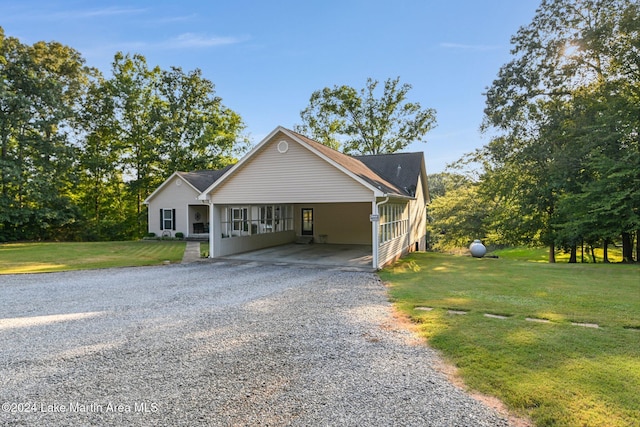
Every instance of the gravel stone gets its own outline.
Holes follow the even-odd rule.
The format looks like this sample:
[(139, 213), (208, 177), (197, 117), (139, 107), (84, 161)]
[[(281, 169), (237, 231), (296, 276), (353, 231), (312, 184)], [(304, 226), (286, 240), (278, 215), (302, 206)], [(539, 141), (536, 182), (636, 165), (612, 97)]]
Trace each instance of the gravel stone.
[(155, 426), (196, 425), (231, 426), (244, 425), (281, 426), (337, 425), (358, 426), (509, 426), (505, 419), (446, 380), (445, 376), (434, 369), (438, 355), (394, 322), (383, 285), (374, 274), (323, 268), (228, 261), (31, 275), (0, 276), (0, 424), (49, 426), (104, 425)]

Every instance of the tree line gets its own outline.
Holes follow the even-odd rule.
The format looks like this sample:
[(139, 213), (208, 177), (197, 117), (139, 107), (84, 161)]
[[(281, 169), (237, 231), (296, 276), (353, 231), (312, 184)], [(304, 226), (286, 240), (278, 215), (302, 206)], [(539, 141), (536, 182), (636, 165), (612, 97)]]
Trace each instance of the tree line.
[[(197, 70), (186, 73), (176, 66), (167, 70), (149, 67), (143, 55), (115, 53), (110, 77), (103, 76), (97, 69), (88, 67), (78, 51), (56, 42), (43, 42), (27, 45), (12, 37), (7, 37), (0, 28), (0, 242), (22, 240), (110, 240), (140, 238), (147, 230), (147, 213), (142, 201), (175, 171), (218, 169), (235, 162), (250, 144), (243, 132), (245, 126), (239, 114), (225, 107), (215, 94), (214, 85)], [(313, 92), (307, 108), (301, 112), (302, 124), (295, 129), (345, 153), (374, 154), (394, 152), (423, 137), (435, 124), (435, 111), (407, 100), (410, 85), (397, 78), (385, 80), (382, 94), (377, 98), (378, 81), (368, 79), (366, 89), (358, 90), (344, 85)]]
[(239, 114), (224, 106), (216, 95), (213, 83), (202, 76), (200, 69), (186, 72), (175, 66), (167, 70), (149, 66), (143, 56), (118, 53), (114, 56), (110, 77), (103, 76), (97, 69), (88, 67), (78, 51), (56, 42), (38, 42), (30, 46), (15, 38), (6, 36), (0, 26), (0, 241), (59, 239), (78, 240), (129, 239), (142, 236), (146, 231), (147, 214), (141, 201), (176, 170), (217, 169), (231, 163), (246, 148), (248, 141), (242, 133), (245, 126)]
[[(467, 246), (475, 237), (496, 245), (543, 244), (549, 246), (549, 261), (554, 263), (556, 248), (568, 251), (575, 262), (579, 245), (604, 246), (605, 252), (611, 242), (621, 244), (624, 261), (636, 261), (640, 250), (640, 4), (631, 0), (542, 0), (531, 23), (520, 28), (512, 38), (512, 59), (501, 67), (487, 94), (482, 130), (491, 138), (488, 144), (456, 162), (449, 172), (430, 176), (430, 229), (434, 247)], [(4, 34), (0, 27), (0, 241), (28, 239), (129, 239), (145, 233), (147, 216), (141, 201), (175, 170), (216, 169), (234, 161), (248, 145), (241, 116), (225, 107), (215, 94), (214, 85), (197, 70), (186, 73), (179, 68), (150, 68), (142, 56), (116, 53), (109, 79), (86, 65), (79, 52), (58, 43), (39, 42), (29, 47)], [(361, 91), (345, 85), (314, 91), (295, 130), (346, 153), (375, 154), (396, 152), (414, 141), (420, 141), (436, 125), (434, 110), (406, 100), (411, 86), (398, 78), (386, 80), (379, 95), (378, 82), (369, 78)]]
[(631, 0), (543, 0), (530, 24), (521, 28), (512, 39), (512, 59), (500, 69), (497, 77), (487, 90), (485, 114), (482, 129), (491, 136), (488, 144), (462, 159), (447, 173), (432, 177), (435, 197), (430, 208), (435, 244), (442, 247), (468, 244), (474, 238), (483, 238), (491, 244), (546, 244), (549, 248), (549, 262), (555, 262), (556, 248), (571, 252), (571, 261), (576, 262), (577, 247), (584, 243), (589, 247), (602, 246), (606, 250), (611, 242), (621, 243), (624, 261), (634, 262), (634, 239), (636, 260), (640, 251), (640, 4)]

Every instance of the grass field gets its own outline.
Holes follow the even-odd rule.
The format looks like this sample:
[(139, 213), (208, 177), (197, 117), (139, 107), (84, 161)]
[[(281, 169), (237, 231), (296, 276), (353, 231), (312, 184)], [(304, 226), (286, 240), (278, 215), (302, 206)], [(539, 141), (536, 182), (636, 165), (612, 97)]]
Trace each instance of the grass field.
[[(548, 248), (536, 247), (517, 247), (493, 251), (491, 254), (504, 258), (514, 260), (548, 263)], [(621, 249), (610, 245), (608, 252), (609, 261), (614, 263), (622, 261), (622, 253)], [(569, 262), (570, 254), (559, 250), (556, 253), (556, 263)], [(596, 248), (594, 251), (597, 263), (603, 262), (603, 248)], [(584, 253), (584, 262), (589, 263), (593, 261), (585, 246)], [(577, 262), (581, 264), (582, 258), (582, 252), (578, 247)]]
[[(540, 426), (640, 426), (640, 267), (636, 265), (608, 264), (545, 264), (504, 259), (481, 259), (432, 253), (415, 253), (380, 273), (381, 278), (389, 284), (389, 290), (396, 307), (418, 325), (421, 334), (451, 362), (458, 367), (458, 372), (469, 388), (498, 397), (515, 413), (528, 417)], [(592, 327), (574, 325), (573, 323), (588, 324)]]
[(184, 253), (185, 243), (181, 241), (126, 241), (118, 242), (21, 243), (0, 244), (0, 274), (37, 273), (100, 268), (154, 265), (160, 264), (165, 261), (180, 262)]

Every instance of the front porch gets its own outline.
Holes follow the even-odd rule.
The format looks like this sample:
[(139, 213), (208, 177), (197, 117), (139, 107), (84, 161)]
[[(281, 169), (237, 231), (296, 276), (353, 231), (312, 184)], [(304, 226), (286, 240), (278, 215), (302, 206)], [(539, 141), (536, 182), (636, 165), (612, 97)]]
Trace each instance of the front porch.
[(193, 234), (193, 233), (185, 237), (186, 242), (187, 241), (191, 241), (208, 242), (209, 238), (209, 234)]
[(209, 204), (200, 204), (198, 205), (188, 205), (187, 223), (188, 231), (185, 235), (187, 240), (206, 241), (209, 239), (209, 232), (210, 228), (209, 217)]

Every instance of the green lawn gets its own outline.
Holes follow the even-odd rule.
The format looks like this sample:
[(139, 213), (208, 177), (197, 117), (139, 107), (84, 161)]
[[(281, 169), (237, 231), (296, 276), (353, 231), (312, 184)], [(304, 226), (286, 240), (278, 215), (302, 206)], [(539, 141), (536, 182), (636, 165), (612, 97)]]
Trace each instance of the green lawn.
[[(545, 264), (503, 259), (475, 258), (432, 253), (415, 253), (380, 273), (381, 279), (388, 283), (391, 296), (397, 308), (418, 324), (421, 332), (433, 348), (441, 350), (445, 357), (459, 368), (459, 372), (468, 387), (499, 398), (515, 413), (528, 417), (541, 426), (640, 426), (640, 267), (636, 265), (608, 264)], [(571, 323), (598, 324), (599, 328), (578, 326)], [(504, 319), (486, 317), (485, 314), (508, 316)], [(527, 319), (547, 319), (548, 323), (529, 321)], [(467, 314), (450, 314), (449, 310), (463, 311)], [(422, 310), (415, 307), (429, 307), (431, 311)]]
[(100, 268), (153, 265), (161, 264), (165, 261), (180, 262), (184, 253), (185, 242), (179, 241), (126, 241), (116, 242), (20, 243), (0, 244), (0, 274), (37, 273)]
[[(491, 254), (507, 259), (537, 262), (548, 263), (549, 254), (549, 249), (542, 247), (518, 247), (493, 251)], [(608, 257), (610, 262), (622, 262), (622, 249), (609, 245)], [(556, 253), (556, 263), (569, 262), (570, 254), (559, 250)], [(594, 251), (597, 263), (603, 262), (603, 248), (596, 248)], [(591, 257), (586, 246), (584, 252), (584, 263), (591, 263)], [(580, 247), (578, 249), (577, 262), (581, 263), (582, 259)]]

